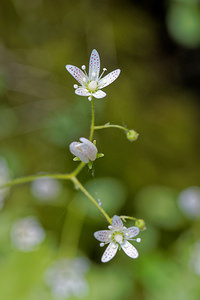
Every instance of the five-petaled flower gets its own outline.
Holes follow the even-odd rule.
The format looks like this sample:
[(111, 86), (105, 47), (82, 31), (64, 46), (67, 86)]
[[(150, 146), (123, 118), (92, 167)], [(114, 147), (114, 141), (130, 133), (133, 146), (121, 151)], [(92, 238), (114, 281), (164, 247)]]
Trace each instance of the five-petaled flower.
[(103, 71), (101, 75), (99, 77), (100, 67), (100, 58), (98, 53), (97, 50), (93, 49), (90, 57), (89, 66), (89, 72), (88, 76), (85, 70), (86, 69), (85, 65), (82, 66), (82, 70), (81, 71), (78, 67), (71, 65), (66, 65), (66, 68), (69, 73), (82, 85), (80, 86), (79, 87), (76, 83), (74, 86), (76, 94), (82, 96), (88, 96), (88, 99), (91, 100), (92, 96), (98, 99), (102, 98), (106, 96), (106, 93), (101, 90), (103, 88), (110, 84), (115, 80), (116, 80), (120, 73), (120, 69), (117, 69), (113, 71), (104, 77), (102, 78), (104, 72), (108, 69), (104, 68), (103, 67)]
[(92, 142), (87, 139), (83, 137), (81, 137), (80, 140), (82, 142), (72, 142), (69, 147), (70, 148), (70, 152), (80, 159), (82, 161), (85, 163), (89, 163), (89, 161), (94, 161), (97, 157), (97, 153), (98, 151), (96, 147)]
[(101, 242), (100, 245), (102, 247), (106, 244), (110, 243), (109, 244), (106, 249), (101, 259), (103, 263), (110, 261), (115, 255), (118, 249), (122, 248), (125, 253), (130, 257), (136, 259), (139, 255), (137, 250), (132, 244), (127, 241), (130, 240), (135, 240), (136, 242), (140, 242), (141, 240), (140, 238), (134, 239), (132, 238), (139, 234), (139, 230), (140, 231), (138, 227), (134, 226), (129, 228), (126, 228), (123, 224), (122, 220), (116, 215), (114, 215), (112, 219), (112, 226), (110, 225), (108, 226), (109, 230), (106, 230), (98, 231), (94, 233), (95, 238)]

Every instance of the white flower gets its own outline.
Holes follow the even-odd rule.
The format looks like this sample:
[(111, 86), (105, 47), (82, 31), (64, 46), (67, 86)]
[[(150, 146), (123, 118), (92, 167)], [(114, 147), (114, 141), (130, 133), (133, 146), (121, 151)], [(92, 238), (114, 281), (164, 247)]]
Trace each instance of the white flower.
[(38, 220), (34, 217), (26, 217), (15, 222), (11, 230), (11, 239), (14, 246), (19, 250), (25, 252), (27, 252), (35, 250), (36, 246), (37, 246), (44, 240), (45, 236), (45, 232), (41, 226)]
[(80, 87), (76, 84), (74, 85), (75, 91), (76, 94), (82, 96), (88, 96), (88, 99), (91, 100), (93, 96), (98, 99), (102, 98), (106, 96), (106, 93), (101, 90), (103, 88), (110, 84), (115, 80), (116, 80), (120, 73), (120, 69), (115, 69), (117, 70), (113, 71), (104, 77), (102, 78), (103, 75), (107, 68), (103, 68), (103, 72), (99, 77), (100, 67), (100, 58), (98, 52), (94, 49), (93, 49), (90, 57), (89, 68), (89, 74), (88, 76), (85, 70), (86, 69), (85, 65), (82, 66), (82, 70), (81, 71), (78, 67), (71, 65), (66, 65), (66, 68), (69, 73), (82, 85)]
[(98, 151), (96, 147), (92, 142), (85, 138), (81, 137), (80, 140), (82, 142), (72, 142), (69, 147), (70, 148), (70, 152), (77, 157), (82, 161), (85, 163), (87, 163), (90, 161), (94, 161), (97, 157), (97, 153)]
[(45, 278), (45, 283), (49, 286), (51, 290), (53, 295), (57, 298), (61, 298), (66, 299), (74, 296), (77, 297), (82, 297), (86, 296), (89, 288), (87, 283), (85, 279), (85, 273), (89, 267), (89, 262), (86, 258), (80, 257), (82, 258), (68, 259), (64, 258), (57, 261), (46, 271)]
[(200, 218), (200, 189), (199, 187), (193, 186), (182, 191), (179, 196), (178, 202), (181, 210), (182, 210), (186, 217), (187, 217), (190, 219), (196, 219)]
[(137, 250), (130, 242), (129, 244), (128, 240), (135, 240), (136, 242), (140, 242), (141, 240), (140, 238), (134, 239), (132, 238), (139, 234), (139, 230), (140, 231), (138, 227), (134, 226), (127, 229), (127, 228), (123, 226), (123, 222), (122, 221), (118, 216), (114, 215), (112, 219), (112, 225), (108, 226), (109, 230), (104, 230), (95, 232), (94, 234), (95, 238), (101, 242), (100, 245), (101, 247), (109, 243), (101, 259), (103, 263), (110, 261), (115, 255), (118, 249), (122, 248), (125, 253), (130, 257), (136, 259), (139, 255)]
[(61, 192), (61, 185), (59, 181), (53, 178), (42, 178), (40, 179), (34, 180), (31, 186), (31, 191), (34, 196), (40, 201), (45, 202), (49, 202), (53, 201), (56, 197), (58, 197)]

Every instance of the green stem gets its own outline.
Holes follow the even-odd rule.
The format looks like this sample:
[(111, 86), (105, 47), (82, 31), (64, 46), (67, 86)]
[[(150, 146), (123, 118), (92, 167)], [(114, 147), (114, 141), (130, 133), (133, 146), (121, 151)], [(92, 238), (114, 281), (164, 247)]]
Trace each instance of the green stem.
[(112, 224), (112, 220), (104, 210), (103, 208), (99, 206), (98, 202), (94, 199), (92, 195), (89, 194), (89, 193), (83, 186), (76, 177), (72, 177), (71, 179), (74, 183), (87, 197), (98, 209), (104, 216), (110, 224)]
[(94, 130), (97, 130), (109, 128), (117, 128), (128, 132), (130, 130), (126, 128), (126, 127), (118, 125), (110, 124), (104, 124), (106, 125), (94, 126)]
[(95, 120), (94, 105), (94, 99), (92, 96), (91, 103), (91, 112), (92, 110), (91, 119), (90, 134), (90, 138), (89, 136), (90, 141), (92, 141), (94, 133), (94, 131), (95, 125), (94, 127)]
[(76, 176), (77, 176), (84, 167), (86, 164), (83, 162), (81, 162), (78, 166), (71, 174), (71, 175), (75, 177)]
[(20, 184), (33, 181), (40, 178), (45, 178), (50, 177), (48, 178), (62, 179), (64, 180), (69, 179), (74, 175), (72, 174), (40, 174), (38, 175), (34, 175), (18, 178), (4, 184), (0, 186), (0, 189), (12, 186), (19, 184)]
[(120, 218), (124, 221), (127, 219), (137, 221), (138, 219), (134, 217), (126, 216), (120, 216)]

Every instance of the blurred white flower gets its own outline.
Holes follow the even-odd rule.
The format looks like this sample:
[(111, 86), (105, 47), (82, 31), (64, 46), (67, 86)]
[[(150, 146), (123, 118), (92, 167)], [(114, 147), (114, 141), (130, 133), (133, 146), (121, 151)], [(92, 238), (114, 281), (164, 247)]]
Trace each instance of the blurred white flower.
[(61, 298), (66, 299), (73, 296), (78, 297), (85, 297), (88, 292), (89, 287), (85, 279), (85, 273), (89, 267), (89, 262), (86, 258), (80, 257), (82, 258), (68, 259), (61, 259), (53, 264), (46, 272), (45, 276), (45, 280), (46, 284), (50, 287), (51, 291), (55, 298)]
[(81, 137), (80, 140), (82, 142), (72, 142), (69, 147), (71, 153), (77, 157), (82, 161), (86, 163), (87, 163), (90, 161), (94, 161), (97, 157), (97, 153), (98, 151), (96, 147), (92, 142), (85, 138)]
[(196, 219), (200, 218), (200, 188), (195, 186), (186, 189), (181, 192), (178, 199), (179, 206), (182, 211), (185, 215), (187, 217), (191, 219)]
[[(0, 186), (4, 184), (9, 181), (11, 180), (9, 169), (7, 164), (4, 158), (2, 157), (0, 157)], [(0, 189), (0, 210), (3, 207), (5, 198), (7, 195), (9, 191), (9, 188), (3, 188), (5, 189)]]
[(124, 227), (122, 221), (118, 216), (114, 215), (112, 219), (112, 226), (110, 225), (108, 226), (109, 230), (106, 230), (98, 231), (94, 233), (95, 238), (101, 242), (100, 245), (102, 247), (106, 244), (110, 243), (109, 244), (104, 253), (101, 259), (103, 263), (110, 261), (115, 255), (118, 249), (122, 248), (125, 253), (130, 257), (136, 259), (139, 255), (137, 250), (130, 242), (129, 244), (128, 240), (133, 240), (140, 243), (141, 239), (140, 238), (134, 239), (132, 238), (139, 234), (139, 228), (135, 226), (128, 228)]
[(88, 99), (91, 100), (93, 95), (96, 98), (102, 98), (106, 96), (106, 93), (101, 90), (103, 88), (110, 84), (115, 80), (116, 80), (120, 73), (120, 69), (115, 69), (117, 70), (113, 71), (104, 77), (102, 78), (104, 72), (108, 69), (104, 68), (103, 67), (103, 71), (101, 75), (99, 77), (100, 67), (100, 58), (98, 53), (97, 50), (93, 49), (90, 57), (89, 66), (89, 74), (88, 76), (85, 70), (86, 68), (84, 64), (81, 71), (79, 68), (72, 65), (66, 65), (66, 68), (69, 73), (82, 85), (80, 86), (79, 87), (76, 83), (74, 86), (76, 94), (82, 96), (88, 96)]
[(194, 246), (194, 247), (192, 251), (190, 261), (190, 265), (194, 272), (199, 276), (200, 276), (200, 242), (197, 242)]
[(31, 191), (32, 193), (37, 199), (42, 201), (43, 202), (50, 202), (54, 200), (60, 195), (62, 187), (59, 181), (53, 178), (40, 178), (42, 179), (38, 179), (32, 182), (31, 187)]
[(14, 246), (19, 250), (25, 252), (27, 252), (35, 250), (38, 245), (44, 240), (45, 236), (45, 232), (38, 220), (34, 217), (26, 217), (15, 222), (12, 227), (11, 232), (11, 240)]

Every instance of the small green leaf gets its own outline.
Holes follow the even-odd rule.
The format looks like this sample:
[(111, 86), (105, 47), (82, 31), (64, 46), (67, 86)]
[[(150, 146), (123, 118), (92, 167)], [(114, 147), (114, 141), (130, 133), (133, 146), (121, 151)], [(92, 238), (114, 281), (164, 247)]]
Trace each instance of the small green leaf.
[(73, 161), (80, 161), (80, 158), (79, 157), (75, 157), (74, 156)]
[(88, 166), (89, 169), (91, 170), (93, 166), (93, 162), (91, 161), (89, 161)]
[(97, 159), (105, 156), (104, 155), (103, 153), (102, 153), (98, 153), (97, 155)]

